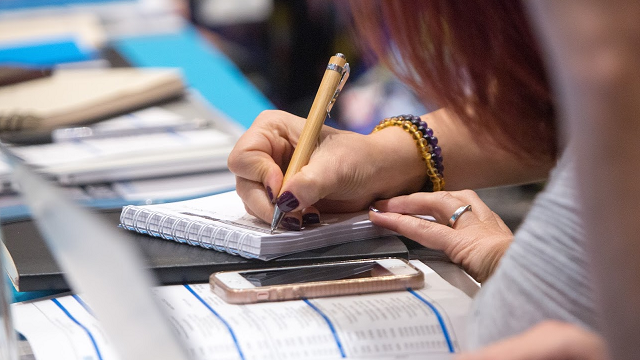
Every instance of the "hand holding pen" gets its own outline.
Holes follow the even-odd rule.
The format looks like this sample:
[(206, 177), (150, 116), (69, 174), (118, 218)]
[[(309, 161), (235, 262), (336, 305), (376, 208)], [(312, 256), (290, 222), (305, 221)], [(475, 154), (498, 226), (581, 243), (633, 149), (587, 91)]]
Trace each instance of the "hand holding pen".
[(276, 205), (284, 215), (281, 226), (289, 230), (299, 230), (302, 225), (319, 222), (319, 213), (353, 212), (367, 209), (375, 200), (394, 196), (401, 192), (417, 191), (424, 180), (422, 160), (416, 156), (415, 145), (410, 141), (399, 142), (393, 138), (407, 136), (401, 129), (391, 129), (367, 135), (337, 129), (321, 125), (328, 111), (322, 111), (319, 134), (311, 145), (312, 154), (309, 162), (284, 181), (284, 173), (290, 165), (294, 151), (299, 147), (307, 120), (282, 111), (269, 110), (262, 113), (255, 119), (251, 127), (241, 136), (229, 157), (228, 167), (236, 176), (236, 191), (244, 201), (247, 212), (271, 224)]
[(276, 201), (276, 205), (271, 225), (271, 232), (273, 233), (284, 217), (285, 212), (291, 211), (299, 206), (299, 202), (292, 193), (283, 190), (288, 180), (300, 171), (300, 169), (308, 163), (319, 139), (320, 132), (325, 119), (328, 115), (350, 72), (349, 66), (343, 54), (338, 53), (330, 59), (303, 129), (282, 182), (282, 187)]

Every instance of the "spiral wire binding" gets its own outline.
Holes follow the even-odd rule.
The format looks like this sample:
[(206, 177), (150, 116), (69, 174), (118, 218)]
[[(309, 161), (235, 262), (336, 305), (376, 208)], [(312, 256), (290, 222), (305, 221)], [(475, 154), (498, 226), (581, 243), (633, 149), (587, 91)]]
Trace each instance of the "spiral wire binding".
[(140, 233), (145, 233), (147, 232), (143, 230), (145, 229), (140, 229), (137, 222), (139, 214), (145, 210), (140, 209), (136, 209), (133, 215), (132, 220), (132, 226), (134, 229), (136, 231)]
[(204, 248), (208, 248), (206, 245), (205, 247), (202, 241), (202, 236), (206, 227), (207, 226), (200, 226), (200, 228), (197, 233), (196, 236), (196, 240), (199, 246), (203, 247)]
[(171, 239), (175, 241), (180, 242), (175, 233), (176, 229), (177, 226), (182, 219), (177, 219), (179, 220), (173, 219), (173, 223), (169, 231)]
[(249, 234), (245, 233), (243, 234), (242, 234), (236, 246), (237, 251), (239, 255), (246, 258), (247, 257), (249, 257), (249, 253), (243, 249), (245, 243), (245, 239), (249, 236), (247, 235)]
[(225, 238), (224, 236), (222, 247), (223, 245), (223, 250), (231, 254), (233, 254), (233, 253), (229, 247), (229, 244), (231, 240), (231, 236), (233, 235), (233, 231), (227, 231), (225, 234)]
[(213, 229), (212, 230), (210, 238), (212, 242), (209, 243), (210, 248), (211, 248), (218, 251), (223, 251), (223, 250), (218, 244), (218, 234), (222, 229), (218, 227), (218, 228), (211, 226), (213, 225), (208, 224), (207, 227), (211, 227)]
[(166, 232), (165, 221), (171, 218), (170, 217), (169, 215), (165, 215), (161, 220), (160, 224), (159, 222), (159, 227), (160, 237), (167, 240), (173, 240), (168, 236)]
[(198, 242), (190, 239), (189, 233), (191, 229), (191, 228), (195, 223), (195, 221), (190, 221), (185, 228), (184, 233), (185, 234), (184, 238), (187, 243), (193, 246), (195, 246), (199, 245)]
[(156, 236), (163, 237), (163, 230), (162, 225), (163, 227), (164, 221), (170, 216), (166, 215), (161, 215), (158, 224), (157, 232), (152, 233), (150, 232), (151, 235)]
[[(235, 230), (227, 229), (195, 220), (190, 220), (181, 218), (177, 219), (171, 215), (163, 214), (130, 206), (125, 206), (121, 215), (121, 222), (127, 228), (142, 234), (148, 234), (168, 240), (172, 240), (181, 243), (186, 243), (193, 246), (198, 246), (248, 258), (254, 258), (259, 257), (245, 250), (249, 234)], [(157, 232), (152, 230), (152, 221), (159, 218)], [(196, 227), (195, 238), (189, 236), (193, 227)], [(180, 230), (181, 224), (186, 222), (184, 230)], [(182, 231), (182, 236), (178, 236), (178, 231)], [(209, 238), (210, 242), (205, 241), (205, 237)], [(210, 235), (206, 235), (209, 229)], [(232, 245), (236, 244), (235, 249)], [(131, 225), (125, 225), (130, 222)], [(166, 223), (168, 219), (170, 223)]]

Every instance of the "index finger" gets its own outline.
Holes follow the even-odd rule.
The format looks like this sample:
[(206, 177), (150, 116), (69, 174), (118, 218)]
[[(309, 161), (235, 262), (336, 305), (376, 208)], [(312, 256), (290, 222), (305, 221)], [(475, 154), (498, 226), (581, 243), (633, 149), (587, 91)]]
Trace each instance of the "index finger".
[(228, 159), (228, 169), (238, 177), (252, 181), (262, 183), (265, 187), (270, 186), (276, 193), (281, 187), (283, 175), (283, 170), (287, 166), (305, 119), (280, 111), (264, 111), (255, 119), (254, 123), (240, 138), (231, 152)]

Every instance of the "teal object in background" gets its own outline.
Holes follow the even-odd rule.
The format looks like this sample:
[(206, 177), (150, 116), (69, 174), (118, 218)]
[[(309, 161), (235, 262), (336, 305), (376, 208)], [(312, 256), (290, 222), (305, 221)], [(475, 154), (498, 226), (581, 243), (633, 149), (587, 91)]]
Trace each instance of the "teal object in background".
[(94, 52), (83, 50), (78, 47), (74, 39), (61, 39), (57, 41), (46, 43), (39, 43), (24, 45), (20, 45), (0, 49), (0, 64), (23, 66), (44, 67), (50, 67), (60, 63), (85, 61), (95, 59), (96, 55)]
[(141, 67), (178, 67), (182, 69), (187, 85), (198, 90), (209, 102), (243, 127), (248, 128), (259, 113), (264, 110), (274, 108), (270, 101), (251, 84), (241, 72), (227, 57), (204, 40), (193, 27), (189, 26), (177, 33), (127, 38), (114, 41), (112, 46), (134, 66)]

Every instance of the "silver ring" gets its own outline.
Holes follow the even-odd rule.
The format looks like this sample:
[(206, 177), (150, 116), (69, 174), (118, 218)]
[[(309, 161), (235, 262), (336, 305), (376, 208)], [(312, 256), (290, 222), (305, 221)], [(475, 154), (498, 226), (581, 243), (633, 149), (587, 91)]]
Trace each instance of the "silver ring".
[(467, 211), (472, 211), (472, 209), (471, 205), (465, 205), (467, 206), (462, 206), (457, 209), (453, 214), (449, 220), (448, 225), (449, 227), (453, 228), (453, 227), (456, 222), (460, 217), (463, 214)]

